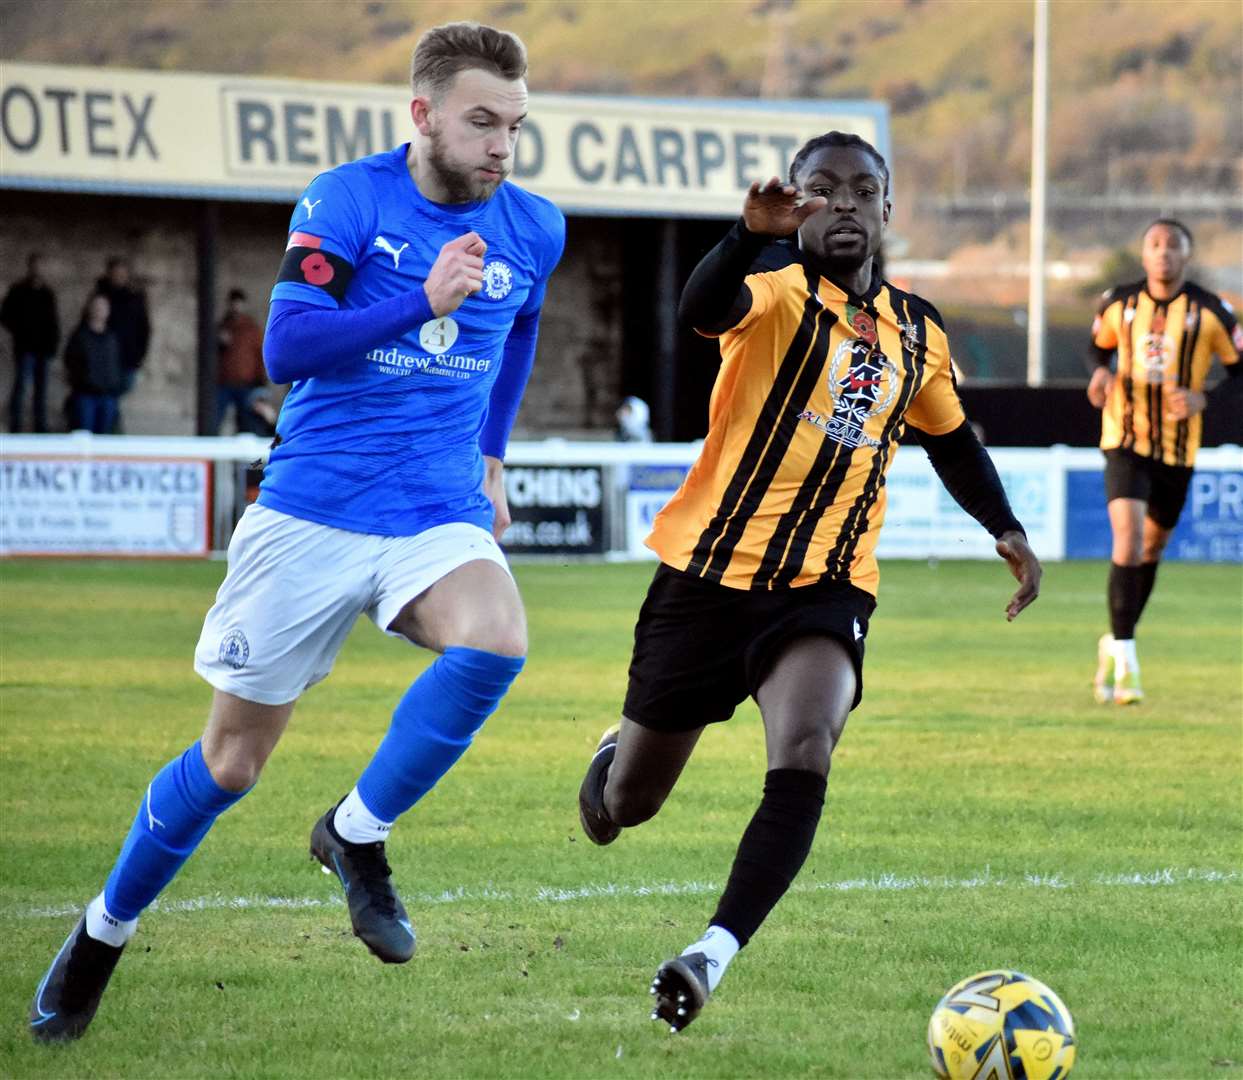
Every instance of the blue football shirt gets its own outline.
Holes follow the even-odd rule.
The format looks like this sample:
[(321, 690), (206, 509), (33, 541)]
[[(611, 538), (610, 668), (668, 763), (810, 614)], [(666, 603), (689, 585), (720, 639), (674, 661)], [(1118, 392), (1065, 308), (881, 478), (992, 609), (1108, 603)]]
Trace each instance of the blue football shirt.
[(490, 529), (494, 510), (482, 490), (484, 467), (479, 438), (514, 318), (537, 311), (564, 244), (565, 218), (552, 203), (505, 181), (489, 200), (459, 205), (436, 204), (423, 197), (408, 172), (406, 145), (325, 171), (310, 183), (291, 215), (289, 249), (300, 257), (286, 265), (270, 296), (328, 308), (363, 308), (421, 287), (444, 244), (473, 230), (486, 241), (483, 288), (449, 315), (431, 318), (400, 337), (365, 352), (343, 355), (331, 373), (293, 382), (277, 423), (279, 441), (272, 451), (260, 489), (259, 502), (286, 514), (353, 531), (390, 536), (411, 535), (448, 522), (470, 522)]

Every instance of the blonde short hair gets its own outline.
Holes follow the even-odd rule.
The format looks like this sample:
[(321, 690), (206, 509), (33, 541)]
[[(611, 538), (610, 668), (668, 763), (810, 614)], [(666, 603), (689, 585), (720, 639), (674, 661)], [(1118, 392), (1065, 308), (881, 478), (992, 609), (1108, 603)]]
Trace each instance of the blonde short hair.
[(420, 37), (413, 54), (411, 68), (411, 84), (414, 94), (436, 99), (448, 89), (459, 72), (468, 69), (482, 69), (507, 80), (517, 80), (525, 77), (527, 70), (527, 55), (525, 45), (515, 34), (477, 23), (464, 21), (445, 24), (429, 29)]

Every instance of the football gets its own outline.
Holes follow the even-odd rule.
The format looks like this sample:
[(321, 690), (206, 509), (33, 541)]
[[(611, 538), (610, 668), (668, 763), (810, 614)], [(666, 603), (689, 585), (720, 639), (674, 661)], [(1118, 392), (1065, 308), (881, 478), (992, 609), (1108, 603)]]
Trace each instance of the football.
[(1026, 974), (1009, 970), (993, 970), (971, 976), (952, 987), (937, 1004), (930, 1019), (927, 1038), (934, 1073), (943, 1080), (1064, 1080), (1075, 1061), (1075, 1041), (1072, 1017), (1060, 998), (1047, 986)]

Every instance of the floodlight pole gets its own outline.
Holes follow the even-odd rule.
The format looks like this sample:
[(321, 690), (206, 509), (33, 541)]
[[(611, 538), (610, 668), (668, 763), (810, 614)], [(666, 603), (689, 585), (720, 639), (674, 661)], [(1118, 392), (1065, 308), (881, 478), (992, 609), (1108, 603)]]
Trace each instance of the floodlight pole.
[(1034, 0), (1034, 30), (1030, 228), (1027, 382), (1032, 387), (1042, 386), (1045, 380), (1045, 247), (1047, 164), (1046, 160), (1048, 95), (1048, 0)]

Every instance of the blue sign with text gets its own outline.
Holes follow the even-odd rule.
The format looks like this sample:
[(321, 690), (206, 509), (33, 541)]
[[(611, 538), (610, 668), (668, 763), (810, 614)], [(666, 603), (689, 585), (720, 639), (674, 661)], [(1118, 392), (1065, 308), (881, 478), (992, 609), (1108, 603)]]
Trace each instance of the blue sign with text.
[[(1201, 469), (1193, 473), (1185, 506), (1162, 559), (1226, 563), (1243, 563), (1243, 471), (1224, 469)], [(1065, 557), (1070, 558), (1109, 558), (1111, 545), (1111, 535), (1105, 499), (1103, 471), (1097, 470), (1071, 470), (1067, 472), (1066, 496), (1067, 500)]]

